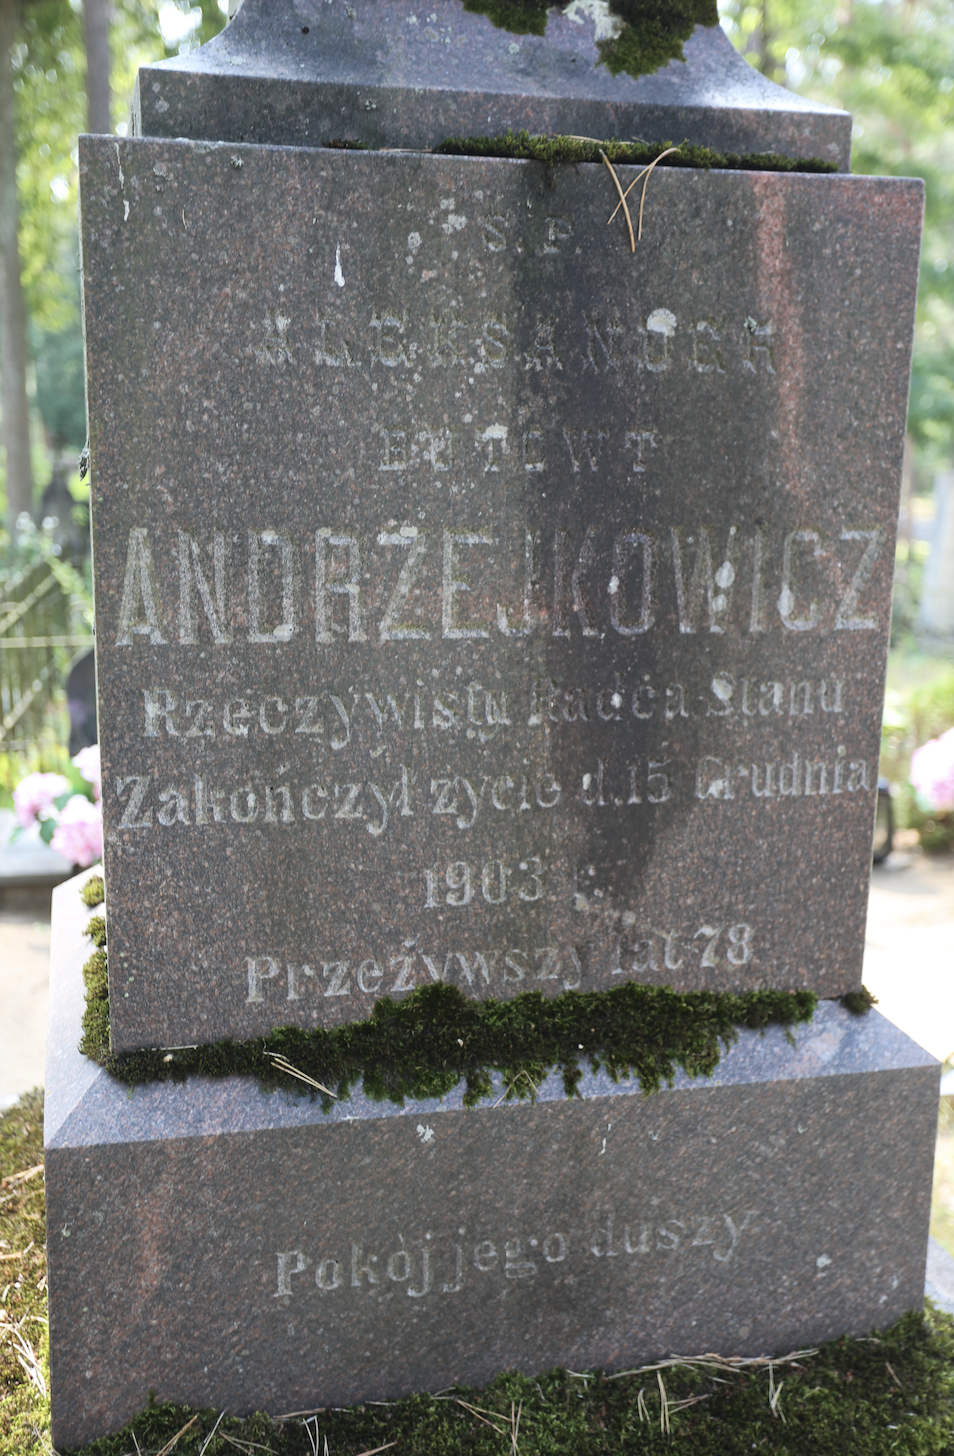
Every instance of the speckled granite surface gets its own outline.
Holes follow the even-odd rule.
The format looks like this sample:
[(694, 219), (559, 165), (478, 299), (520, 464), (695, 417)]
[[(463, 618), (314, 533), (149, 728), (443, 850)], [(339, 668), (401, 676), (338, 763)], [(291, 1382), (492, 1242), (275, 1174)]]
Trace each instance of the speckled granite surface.
[(635, 255), (603, 166), (89, 138), (80, 156), (98, 658), (114, 1048), (182, 1044), (363, 1019), (377, 1000), (442, 976), (473, 996), (606, 988), (626, 977), (684, 988), (809, 987), (831, 997), (859, 985), (922, 199), (918, 180), (655, 170)]
[(516, 35), (448, 0), (430, 14), (404, 0), (247, 0), (235, 21), (211, 43), (185, 56), (141, 68), (133, 104), (133, 123), (137, 134), (312, 146), (343, 137), (375, 147), (431, 147), (452, 135), (485, 135), (526, 128), (535, 132), (689, 140), (725, 151), (771, 151), (835, 161), (846, 171), (850, 154), (850, 117), (768, 81), (738, 55), (719, 26), (696, 28), (683, 47), (684, 58), (638, 78), (611, 74), (598, 53), (599, 7), (574, 7), (576, 14), (548, 13), (545, 36)]
[(83, 911), (73, 883), (56, 891), (46, 1127), (54, 1442), (67, 1446), (121, 1425), (154, 1388), (160, 1398), (277, 1413), (486, 1379), (500, 1368), (620, 1366), (677, 1351), (763, 1352), (886, 1324), (923, 1297), (939, 1065), (875, 1012), (859, 1020), (829, 1003), (790, 1048), (781, 1035), (744, 1033), (711, 1080), (680, 1079), (674, 1089), (644, 1100), (636, 1089), (588, 1076), (580, 1099), (566, 1100), (549, 1084), (536, 1106), (485, 1104), (467, 1112), (455, 1098), (394, 1108), (357, 1097), (325, 1118), (316, 1106), (236, 1080), (138, 1089), (131, 1095), (76, 1054)]

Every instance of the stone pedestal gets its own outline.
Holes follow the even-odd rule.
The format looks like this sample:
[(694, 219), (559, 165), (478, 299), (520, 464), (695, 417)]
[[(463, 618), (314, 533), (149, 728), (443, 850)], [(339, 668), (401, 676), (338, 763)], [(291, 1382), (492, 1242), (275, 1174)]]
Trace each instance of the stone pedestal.
[(54, 1443), (67, 1448), (120, 1426), (144, 1404), (151, 1388), (161, 1400), (272, 1414), (486, 1381), (502, 1368), (625, 1368), (672, 1352), (764, 1353), (885, 1326), (923, 1298), (937, 1096), (938, 1064), (875, 1011), (859, 1019), (829, 1001), (789, 1044), (781, 1031), (743, 1032), (711, 1080), (678, 1077), (673, 1089), (645, 1099), (637, 1086), (588, 1075), (580, 1098), (567, 1100), (554, 1076), (534, 1104), (502, 1102), (503, 1087), (476, 1109), (464, 1110), (459, 1095), (397, 1108), (354, 1097), (325, 1117), (316, 1105), (236, 1079), (127, 1089), (78, 1055), (85, 912), (73, 881), (55, 891), (46, 1128)]

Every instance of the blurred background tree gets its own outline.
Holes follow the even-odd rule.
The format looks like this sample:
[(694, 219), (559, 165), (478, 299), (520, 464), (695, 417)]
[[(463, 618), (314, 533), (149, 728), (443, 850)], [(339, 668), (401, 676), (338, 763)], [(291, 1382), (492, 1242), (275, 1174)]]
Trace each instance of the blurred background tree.
[(140, 64), (176, 54), (208, 40), (224, 26), (226, 0), (125, 0), (0, 0), (0, 447), (0, 509), (11, 532), (20, 511), (35, 511), (38, 494), (68, 456), (74, 493), (80, 494), (75, 464), (86, 435), (76, 216), (77, 135), (84, 130), (125, 134), (133, 79)]
[(852, 171), (921, 177), (926, 182), (926, 208), (909, 423), (916, 483), (926, 487), (935, 471), (950, 467), (954, 442), (954, 6), (947, 0), (758, 0), (719, 0), (723, 27), (746, 58), (770, 78), (813, 98), (848, 110), (853, 116)]

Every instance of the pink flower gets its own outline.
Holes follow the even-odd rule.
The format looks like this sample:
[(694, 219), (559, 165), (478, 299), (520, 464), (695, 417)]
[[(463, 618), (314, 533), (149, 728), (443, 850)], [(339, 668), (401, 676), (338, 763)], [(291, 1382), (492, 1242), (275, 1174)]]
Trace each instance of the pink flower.
[(97, 801), (101, 798), (101, 780), (100, 749), (98, 743), (81, 750), (72, 758), (72, 762), (83, 778), (93, 786), (94, 796)]
[(21, 827), (28, 828), (38, 819), (44, 819), (55, 815), (53, 800), (68, 791), (70, 787), (68, 780), (62, 775), (54, 773), (33, 773), (24, 778), (14, 789), (14, 807), (17, 820)]
[(51, 841), (51, 847), (75, 864), (86, 867), (101, 858), (103, 842), (101, 805), (90, 802), (86, 797), (75, 793), (68, 801), (60, 813), (58, 822)]
[(954, 811), (954, 727), (937, 739), (933, 739), (914, 752), (911, 761), (910, 781), (928, 802), (932, 810), (937, 813)]

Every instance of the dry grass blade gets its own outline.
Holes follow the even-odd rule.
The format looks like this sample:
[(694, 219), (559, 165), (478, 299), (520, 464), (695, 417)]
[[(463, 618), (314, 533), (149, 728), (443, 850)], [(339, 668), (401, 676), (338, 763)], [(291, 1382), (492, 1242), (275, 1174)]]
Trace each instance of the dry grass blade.
[(272, 1063), (275, 1068), (302, 1081), (338, 1101), (337, 1094), (330, 1089), (293, 1066), (285, 1057), (278, 1054), (270, 1054)]
[(643, 220), (643, 214), (646, 194), (649, 178), (654, 169), (663, 158), (671, 152), (676, 152), (680, 148), (672, 148), (664, 152), (650, 164), (645, 173), (640, 202), (637, 237), (641, 241)]
[(211, 1442), (217, 1430), (219, 1425), (224, 1418), (225, 1412), (221, 1411), (212, 1430), (206, 1438), (199, 1452), (199, 1456), (203, 1456), (207, 1448)]
[(892, 1378), (899, 1388), (903, 1390), (903, 1386), (890, 1363), (886, 1361), (885, 1364), (887, 1370)]
[(512, 1430), (511, 1435), (513, 1456), (518, 1456), (518, 1437), (520, 1421), (522, 1410), (522, 1400), (514, 1413), (514, 1404), (512, 1401), (511, 1412), (511, 1418)]
[(668, 1400), (666, 1390), (661, 1371), (657, 1370), (657, 1381), (659, 1386), (661, 1403), (660, 1420), (660, 1431), (666, 1434), (670, 1434), (669, 1409)]
[(670, 1414), (679, 1412), (695, 1404), (712, 1398), (710, 1393), (700, 1395), (673, 1402), (669, 1401), (669, 1410)]
[(12, 1260), (22, 1258), (34, 1247), (35, 1241), (32, 1240), (23, 1250), (14, 1251), (9, 1253), (0, 1254), (0, 1261)]
[(15, 1351), (17, 1359), (25, 1371), (30, 1382), (35, 1386), (41, 1397), (45, 1398), (47, 1393), (45, 1381), (38, 1356), (29, 1341), (27, 1341), (18, 1328), (13, 1333), (13, 1338), (19, 1349)]
[(782, 1382), (776, 1387), (774, 1383), (773, 1361), (769, 1361), (769, 1406), (773, 1416), (781, 1419), (785, 1424), (785, 1417), (779, 1405), (779, 1399), (784, 1382)]
[(282, 1422), (293, 1419), (309, 1419), (325, 1413), (326, 1407), (322, 1407), (313, 1409), (284, 1413), (275, 1418), (277, 1421)]
[(35, 1437), (46, 1452), (50, 1453), (50, 1456), (59, 1456), (46, 1435), (35, 1426), (31, 1424), (31, 1429)]
[(192, 1427), (199, 1418), (197, 1413), (181, 1428), (159, 1452), (157, 1456), (168, 1456), (173, 1450), (182, 1435)]
[(21, 1171), (3, 1178), (0, 1182), (0, 1186), (6, 1187), (18, 1182), (26, 1181), (43, 1172), (44, 1166), (42, 1162), (30, 1168)]
[(666, 1360), (645, 1366), (613, 1373), (604, 1377), (608, 1380), (644, 1375), (681, 1366), (730, 1372), (758, 1369), (773, 1364), (777, 1366), (794, 1364), (798, 1361), (818, 1354), (818, 1350), (813, 1348), (795, 1351), (781, 1357), (760, 1356), (756, 1357), (725, 1357), (711, 1352), (695, 1357), (671, 1356)]
[(645, 1398), (645, 1388), (641, 1387), (637, 1396), (637, 1410), (640, 1423), (652, 1424)]
[(222, 1430), (219, 1434), (219, 1438), (234, 1446), (238, 1449), (243, 1451), (260, 1450), (269, 1453), (269, 1456), (275, 1456), (271, 1448), (252, 1442), (247, 1442), (231, 1436)]
[(609, 171), (615, 185), (626, 220), (632, 252), (635, 253), (635, 241), (631, 217), (622, 188), (615, 170), (604, 152), (600, 149), (599, 154)]
[(484, 1418), (487, 1416), (494, 1416), (497, 1420), (504, 1419), (497, 1412), (487, 1411), (482, 1412), (481, 1409), (471, 1405), (467, 1402), (458, 1397), (455, 1401), (471, 1413), (476, 1416), (478, 1420), (494, 1429), (497, 1434), (506, 1435), (507, 1433), (506, 1427), (497, 1426), (494, 1422)]
[(678, 152), (681, 148), (673, 147), (663, 152), (651, 163), (641, 171), (621, 196), (620, 202), (609, 220), (611, 223), (621, 205), (625, 207), (625, 199), (637, 184), (641, 178), (645, 179), (641, 195), (638, 222), (637, 239), (641, 240), (644, 205), (649, 176), (653, 170), (664, 157), (672, 153)]
[(379, 1453), (391, 1448), (397, 1444), (397, 1439), (384, 1445), (358, 1453), (358, 1456), (378, 1456)]
[(535, 1097), (538, 1091), (538, 1087), (532, 1080), (526, 1071), (521, 1071), (505, 1089), (498, 1100), (493, 1105), (492, 1110), (499, 1107), (520, 1080), (522, 1078), (526, 1079), (532, 1090)]

